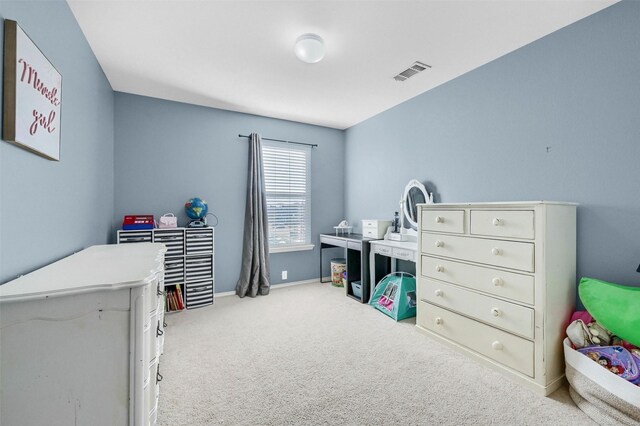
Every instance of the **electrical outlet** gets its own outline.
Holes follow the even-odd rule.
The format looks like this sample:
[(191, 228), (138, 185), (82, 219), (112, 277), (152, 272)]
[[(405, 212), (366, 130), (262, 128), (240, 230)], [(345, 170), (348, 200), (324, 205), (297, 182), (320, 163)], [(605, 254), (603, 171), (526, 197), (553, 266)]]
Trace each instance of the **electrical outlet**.
[(281, 275), (283, 280), (286, 280), (288, 276), (288, 271), (284, 270)]

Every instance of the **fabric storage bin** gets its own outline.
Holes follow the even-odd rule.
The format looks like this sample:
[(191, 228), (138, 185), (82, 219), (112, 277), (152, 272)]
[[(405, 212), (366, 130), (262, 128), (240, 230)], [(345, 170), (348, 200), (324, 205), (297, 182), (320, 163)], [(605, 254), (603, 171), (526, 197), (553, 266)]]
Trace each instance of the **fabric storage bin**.
[(564, 339), (564, 346), (566, 376), (570, 386), (570, 395), (578, 407), (596, 422), (602, 425), (636, 425), (640, 423), (640, 387), (610, 372), (586, 356), (572, 348), (569, 339)]
[(362, 285), (361, 281), (352, 281), (351, 284), (352, 292), (354, 296), (361, 299), (362, 297)]
[(331, 268), (332, 285), (340, 287), (344, 286), (343, 281), (343, 274), (346, 270), (346, 259), (342, 258), (334, 258), (330, 260)]

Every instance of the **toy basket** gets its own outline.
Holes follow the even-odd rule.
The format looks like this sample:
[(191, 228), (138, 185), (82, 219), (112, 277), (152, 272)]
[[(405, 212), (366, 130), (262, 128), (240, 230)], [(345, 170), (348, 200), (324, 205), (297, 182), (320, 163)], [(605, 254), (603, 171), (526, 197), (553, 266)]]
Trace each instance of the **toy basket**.
[(570, 395), (578, 407), (596, 422), (602, 425), (635, 425), (640, 424), (640, 387), (610, 372), (586, 356), (572, 348), (569, 339), (564, 339), (564, 346), (566, 376), (570, 386)]

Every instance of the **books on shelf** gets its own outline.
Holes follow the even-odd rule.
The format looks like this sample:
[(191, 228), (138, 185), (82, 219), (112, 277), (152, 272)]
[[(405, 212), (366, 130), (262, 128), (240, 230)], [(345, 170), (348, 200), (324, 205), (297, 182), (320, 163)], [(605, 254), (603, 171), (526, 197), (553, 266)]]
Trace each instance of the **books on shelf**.
[(171, 287), (167, 287), (165, 291), (165, 311), (170, 312), (183, 310), (185, 307), (182, 294), (181, 285), (177, 284)]

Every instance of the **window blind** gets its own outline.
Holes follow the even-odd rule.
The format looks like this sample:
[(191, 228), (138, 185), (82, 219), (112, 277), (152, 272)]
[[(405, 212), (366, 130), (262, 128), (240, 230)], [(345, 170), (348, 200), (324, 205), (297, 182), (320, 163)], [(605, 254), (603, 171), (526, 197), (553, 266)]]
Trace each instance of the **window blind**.
[(271, 248), (309, 244), (311, 240), (310, 219), (310, 161), (311, 147), (263, 141), (263, 161), (269, 230), (269, 243)]

